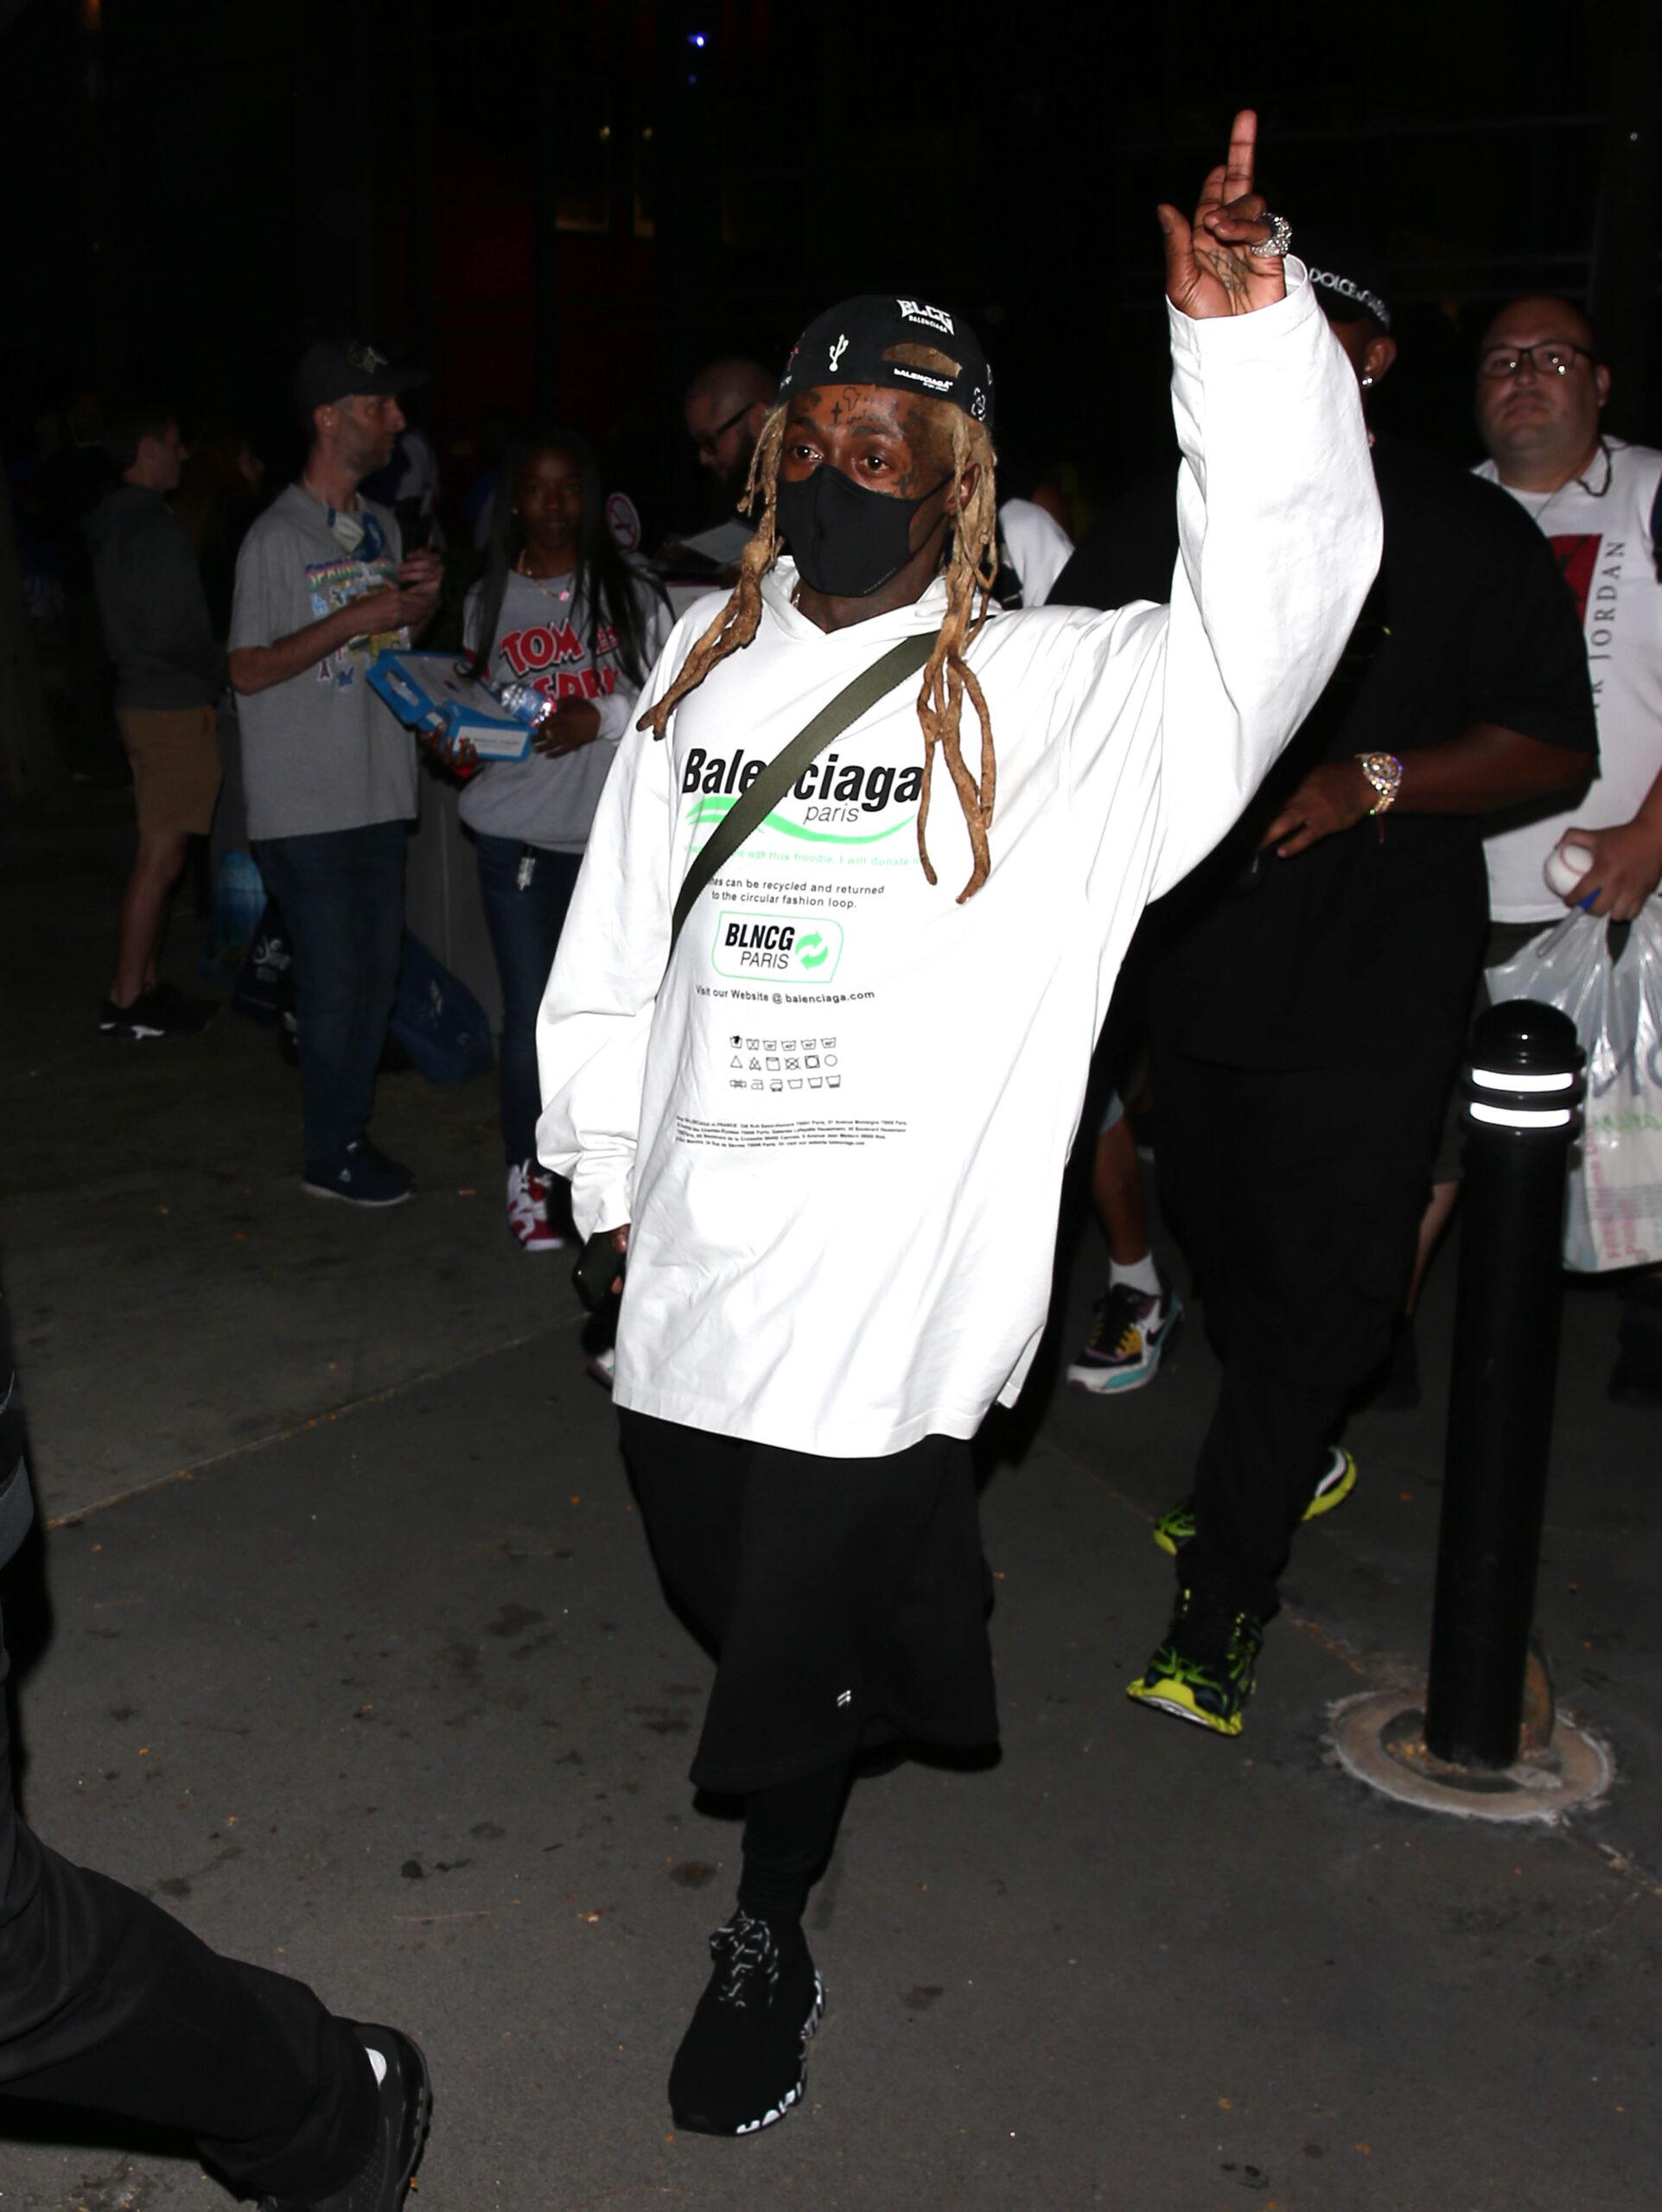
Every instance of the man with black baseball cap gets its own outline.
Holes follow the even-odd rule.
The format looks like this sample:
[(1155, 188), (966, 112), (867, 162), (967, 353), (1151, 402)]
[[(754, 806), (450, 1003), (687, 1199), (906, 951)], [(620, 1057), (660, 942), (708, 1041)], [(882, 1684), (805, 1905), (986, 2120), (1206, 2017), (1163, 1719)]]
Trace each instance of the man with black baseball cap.
[(296, 399), (310, 438), (305, 468), (250, 530), (239, 556), (228, 662), (239, 702), (250, 833), (267, 887), (282, 908), (292, 942), (303, 1109), (303, 1185), (309, 1192), (368, 1208), (396, 1205), (413, 1193), (411, 1172), (380, 1152), (367, 1135), (375, 1077), (395, 994), (401, 946), (407, 824), (417, 811), (415, 742), (368, 686), (365, 671), (379, 649), (408, 643), (432, 616), (443, 578), (439, 556), (426, 549), (402, 559), (398, 522), (391, 512), (358, 495), (359, 482), (386, 462), (404, 422), (396, 395), (423, 379), (359, 340), (322, 340), (309, 347), (295, 378)]
[[(877, 1736), (984, 1746), (997, 1732), (971, 1443), (991, 1403), (1016, 1397), (1045, 1325), (1058, 1189), (1096, 1030), (1138, 913), (1223, 836), (1324, 680), (1373, 573), (1378, 514), (1354, 385), (1251, 180), (1256, 119), (1244, 113), (1190, 223), (1163, 207), (1184, 546), (1168, 611), (997, 607), (992, 375), (975, 335), (952, 309), (901, 292), (844, 301), (803, 333), (759, 440), (749, 488), (761, 515), (731, 595), (704, 600), (672, 632), (604, 793), (541, 1014), (542, 1160), (571, 1179), (577, 1224), (627, 1255), (615, 1365), (623, 1440), (660, 1572), (720, 1653), (692, 1778), (747, 1800), (738, 1908), (713, 1941), (716, 1969), (671, 2069), (671, 2109), (680, 2127), (733, 2135), (775, 2121), (802, 2094), (802, 2050), (822, 1995), (799, 1923), (809, 1885), (829, 1852), (856, 1751)], [(706, 846), (734, 808), (748, 832), (715, 872)]]

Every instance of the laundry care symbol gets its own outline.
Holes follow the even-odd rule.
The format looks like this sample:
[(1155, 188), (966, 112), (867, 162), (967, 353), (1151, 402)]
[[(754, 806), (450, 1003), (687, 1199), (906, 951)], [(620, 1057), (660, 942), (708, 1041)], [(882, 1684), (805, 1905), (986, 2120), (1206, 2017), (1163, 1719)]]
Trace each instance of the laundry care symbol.
[(849, 342), (846, 334), (843, 334), (829, 349), (829, 368), (833, 373), (837, 371), (843, 353), (847, 348)]

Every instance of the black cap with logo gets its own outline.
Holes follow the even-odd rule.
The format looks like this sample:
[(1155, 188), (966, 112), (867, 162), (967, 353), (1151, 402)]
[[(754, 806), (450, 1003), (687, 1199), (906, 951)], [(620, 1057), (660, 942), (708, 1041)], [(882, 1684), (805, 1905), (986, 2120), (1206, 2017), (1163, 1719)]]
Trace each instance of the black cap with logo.
[(309, 420), (314, 409), (354, 396), (392, 396), (426, 382), (426, 372), (392, 362), (390, 356), (355, 338), (315, 340), (303, 356), (295, 376), (295, 397), (302, 416)]
[[(862, 384), (889, 387), (946, 400), (990, 429), (993, 410), (993, 375), (978, 339), (962, 318), (917, 299), (889, 295), (867, 295), (847, 300), (815, 318), (799, 337), (780, 379), (777, 396), (783, 401), (797, 391), (836, 385)], [(921, 348), (951, 364), (951, 372), (907, 355)]]

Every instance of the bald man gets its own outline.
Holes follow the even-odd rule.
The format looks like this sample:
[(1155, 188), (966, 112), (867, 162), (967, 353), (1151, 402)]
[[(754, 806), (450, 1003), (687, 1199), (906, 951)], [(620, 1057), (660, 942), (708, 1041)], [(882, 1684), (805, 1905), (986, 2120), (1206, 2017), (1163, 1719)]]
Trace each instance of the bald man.
[(776, 378), (757, 361), (740, 357), (723, 357), (705, 365), (690, 384), (684, 404), (684, 419), (701, 466), (712, 473), (728, 501), (735, 504), (744, 490), (751, 457), (764, 420), (774, 401)]
[(688, 568), (685, 555), (694, 556), (689, 573), (723, 577), (736, 563), (751, 534), (750, 521), (738, 513), (755, 447), (774, 398), (775, 378), (760, 362), (729, 355), (707, 363), (689, 385), (684, 403), (684, 418), (700, 466), (712, 474), (720, 520), (698, 533), (672, 539), (661, 556), (673, 569)]

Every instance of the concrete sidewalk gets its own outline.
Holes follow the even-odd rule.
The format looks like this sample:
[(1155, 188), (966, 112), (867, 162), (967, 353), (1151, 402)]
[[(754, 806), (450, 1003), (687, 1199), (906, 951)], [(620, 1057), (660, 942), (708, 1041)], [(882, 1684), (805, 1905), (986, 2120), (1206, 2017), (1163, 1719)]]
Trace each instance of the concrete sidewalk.
[[(111, 856), (69, 830), (39, 902), (84, 918), (53, 926), (54, 973), (19, 1021), (34, 1068), (4, 1071), (5, 1158), (27, 1160), (34, 1187), (7, 1198), (5, 1268), (53, 1528), (44, 1549), (51, 1626), (17, 1685), (29, 1815), (48, 1840), (152, 1894), (222, 1947), (307, 1977), (339, 2008), (405, 2024), (430, 2050), (438, 2106), (420, 2202), (480, 2212), (683, 2205), (691, 2211), (1212, 2211), (1246, 2202), (1302, 2212), (1638, 2212), (1655, 2198), (1662, 1726), (1655, 1422), (1602, 1399), (1614, 1314), (1602, 1290), (1570, 1294), (1540, 1617), (1561, 1691), (1614, 1746), (1620, 1777), (1606, 1804), (1558, 1827), (1502, 1830), (1379, 1801), (1335, 1769), (1325, 1738), (1335, 1700), (1416, 1674), (1426, 1641), (1453, 1265), (1440, 1266), (1424, 1322), (1425, 1408), (1353, 1424), (1363, 1480), (1351, 1503), (1302, 1536), (1244, 1738), (1230, 1745), (1130, 1706), (1121, 1693), (1164, 1622), (1170, 1579), (1148, 1525), (1185, 1482), (1214, 1376), (1195, 1327), (1152, 1389), (1109, 1404), (1037, 1384), (985, 1492), (1005, 1752), (987, 1773), (907, 1765), (859, 1786), (810, 1931), (831, 1994), (803, 2111), (742, 2145), (672, 2137), (662, 2082), (735, 1880), (735, 1831), (693, 1806), (684, 1777), (710, 1667), (665, 1607), (618, 1464), (608, 1401), (582, 1371), (563, 1262), (526, 1261), (503, 1235), (491, 1092), (386, 1087), (384, 1138), (423, 1172), (419, 1203), (371, 1223), (296, 1196), (290, 1098), (267, 1039), (225, 1023), (198, 1042), (119, 1055), (80, 1035), (98, 989), (89, 879)], [(205, 2212), (227, 2200), (175, 2145), (129, 2147), (96, 2123), (10, 2110), (0, 2145), (0, 2212)], [(1098, 1262), (1088, 1235), (1059, 1313), (1059, 1348), (1081, 1329)], [(29, 1560), (4, 1594), (24, 1621), (35, 1599)]]

